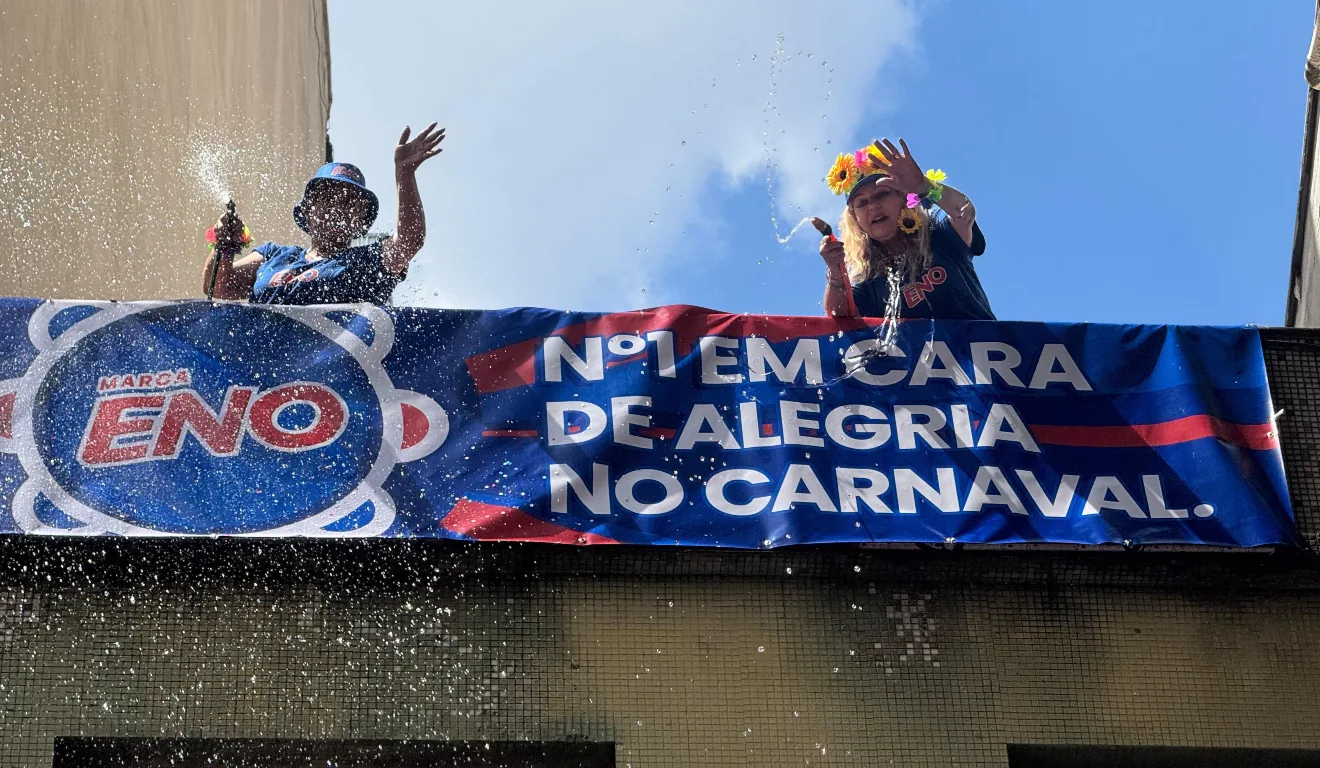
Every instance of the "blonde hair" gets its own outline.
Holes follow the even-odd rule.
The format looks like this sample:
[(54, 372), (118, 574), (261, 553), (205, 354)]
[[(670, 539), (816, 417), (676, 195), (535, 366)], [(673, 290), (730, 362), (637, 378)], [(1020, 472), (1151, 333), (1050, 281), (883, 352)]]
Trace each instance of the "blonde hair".
[(890, 267), (897, 267), (904, 283), (917, 280), (925, 269), (929, 267), (932, 260), (929, 244), (931, 221), (929, 212), (917, 208), (921, 223), (916, 232), (909, 234), (900, 232), (898, 240), (903, 250), (897, 254), (887, 245), (870, 238), (857, 221), (850, 205), (846, 206), (840, 221), (840, 229), (845, 251), (845, 266), (854, 285), (885, 275)]

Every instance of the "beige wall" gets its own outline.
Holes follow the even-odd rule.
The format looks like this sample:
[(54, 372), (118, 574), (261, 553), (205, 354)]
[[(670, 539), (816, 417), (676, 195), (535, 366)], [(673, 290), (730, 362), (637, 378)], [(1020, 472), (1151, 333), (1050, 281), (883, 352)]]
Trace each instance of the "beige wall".
[[(0, 225), (0, 295), (108, 299), (153, 299), (201, 295), (200, 265), (206, 254), (203, 233), (222, 211), (219, 188), (228, 186), (258, 240), (296, 238), (290, 210), (305, 180), (323, 159), (330, 104), (328, 29), (324, 0), (227, 0), (220, 2), (149, 0), (5, 0), (0, 5)], [(208, 168), (221, 167), (229, 178), (207, 184)]]

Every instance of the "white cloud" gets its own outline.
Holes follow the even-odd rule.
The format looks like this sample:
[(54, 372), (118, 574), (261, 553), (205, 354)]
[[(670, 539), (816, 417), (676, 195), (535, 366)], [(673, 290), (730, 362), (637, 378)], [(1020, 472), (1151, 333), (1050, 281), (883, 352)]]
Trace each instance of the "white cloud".
[[(733, 181), (764, 178), (767, 142), (777, 169), (775, 192), (786, 209), (837, 210), (838, 203), (820, 181), (837, 151), (851, 149), (863, 113), (874, 114), (884, 94), (875, 85), (882, 65), (911, 38), (917, 20), (904, 0), (790, 2), (610, 2), (360, 3), (332, 0), (330, 8), (334, 103), (330, 128), (337, 159), (360, 164), (380, 196), (385, 217), (394, 214), (390, 149), (403, 125), (438, 120), (450, 130), (445, 152), (419, 171), (430, 236), (397, 298), (401, 303), (469, 307), (532, 305), (586, 309), (621, 309), (682, 299), (663, 278), (682, 270), (682, 259), (702, 258), (700, 245), (682, 242), (683, 231), (701, 221), (717, 203), (706, 194), (712, 178)], [(799, 216), (780, 222), (785, 231)]]

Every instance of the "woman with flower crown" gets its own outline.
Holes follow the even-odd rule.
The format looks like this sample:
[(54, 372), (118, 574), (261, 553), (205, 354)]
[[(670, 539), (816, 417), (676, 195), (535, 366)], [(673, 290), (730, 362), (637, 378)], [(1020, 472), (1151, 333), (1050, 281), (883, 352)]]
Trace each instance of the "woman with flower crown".
[(983, 254), (986, 245), (969, 198), (944, 182), (946, 175), (937, 169), (922, 173), (902, 138), (901, 149), (886, 139), (837, 159), (827, 180), (835, 194), (848, 196), (840, 224), (843, 240), (836, 239), (822, 220), (814, 222), (825, 236), (819, 250), (827, 265), (824, 307), (830, 316), (915, 317), (973, 320), (995, 320), (973, 264), (973, 257)]

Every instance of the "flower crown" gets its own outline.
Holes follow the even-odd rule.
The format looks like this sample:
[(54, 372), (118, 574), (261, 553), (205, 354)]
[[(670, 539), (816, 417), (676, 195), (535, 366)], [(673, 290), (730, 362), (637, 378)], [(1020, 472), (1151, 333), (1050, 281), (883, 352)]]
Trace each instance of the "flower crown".
[[(865, 178), (875, 175), (889, 175), (888, 167), (892, 164), (874, 142), (850, 154), (839, 154), (826, 179), (831, 190), (837, 195), (850, 195), (854, 188)], [(936, 204), (941, 200), (947, 175), (941, 169), (929, 169), (924, 173), (929, 183), (925, 192), (921, 194), (909, 193), (906, 198), (906, 209), (914, 209), (923, 204)]]
[(837, 195), (849, 195), (860, 181), (868, 176), (888, 173), (887, 168), (890, 163), (875, 145), (872, 144), (857, 150), (851, 154), (839, 154), (828, 174), (826, 180), (831, 190)]

